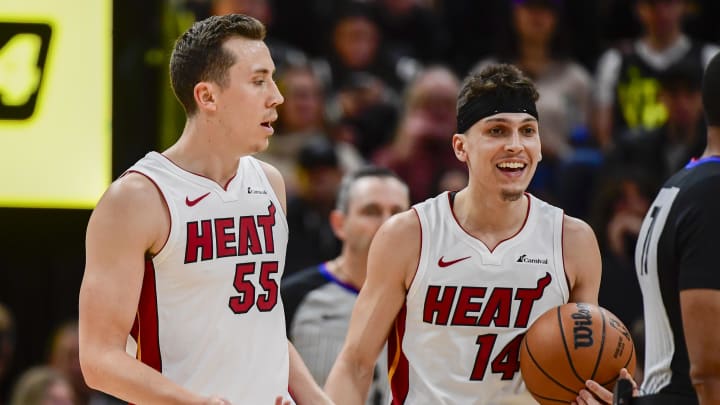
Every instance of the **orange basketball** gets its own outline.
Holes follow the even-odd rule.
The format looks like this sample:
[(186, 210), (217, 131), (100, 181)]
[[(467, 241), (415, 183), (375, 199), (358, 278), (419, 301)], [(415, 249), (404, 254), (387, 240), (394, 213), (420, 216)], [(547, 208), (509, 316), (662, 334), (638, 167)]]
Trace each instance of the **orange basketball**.
[(617, 317), (607, 310), (595, 305), (584, 303), (568, 303), (548, 311), (539, 317), (529, 328), (521, 344), (520, 353), (520, 369), (528, 390), (540, 404), (549, 404), (570, 403), (575, 399), (587, 380), (594, 380), (612, 391), (620, 371), (624, 366), (632, 374), (635, 368), (635, 348), (628, 329)]

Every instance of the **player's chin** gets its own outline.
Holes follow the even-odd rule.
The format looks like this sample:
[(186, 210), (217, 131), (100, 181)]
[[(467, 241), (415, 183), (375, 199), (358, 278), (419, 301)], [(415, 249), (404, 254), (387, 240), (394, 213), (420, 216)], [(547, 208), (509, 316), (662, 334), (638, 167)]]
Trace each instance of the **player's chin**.
[(527, 186), (509, 186), (501, 189), (501, 196), (504, 201), (516, 201), (523, 197)]
[(269, 147), (269, 143), (266, 138), (264, 141), (260, 141), (250, 147), (250, 154), (254, 154), (262, 152), (268, 149), (268, 145)]

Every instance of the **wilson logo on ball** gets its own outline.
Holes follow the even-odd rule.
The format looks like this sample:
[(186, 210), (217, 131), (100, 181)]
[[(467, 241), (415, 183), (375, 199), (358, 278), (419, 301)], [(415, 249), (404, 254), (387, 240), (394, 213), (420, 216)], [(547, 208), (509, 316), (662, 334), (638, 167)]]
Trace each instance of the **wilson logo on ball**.
[(575, 349), (582, 347), (590, 347), (594, 344), (592, 326), (592, 318), (589, 307), (583, 304), (577, 304), (578, 311), (572, 314), (571, 316), (574, 321), (573, 336), (574, 345)]

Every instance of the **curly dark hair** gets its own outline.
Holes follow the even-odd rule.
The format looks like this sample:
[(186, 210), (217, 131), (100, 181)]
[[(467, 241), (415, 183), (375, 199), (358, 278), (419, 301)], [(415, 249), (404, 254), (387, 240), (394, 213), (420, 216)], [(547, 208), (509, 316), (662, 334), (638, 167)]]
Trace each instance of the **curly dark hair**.
[(458, 96), (457, 107), (458, 111), (471, 100), (479, 96), (490, 93), (499, 94), (515, 94), (519, 93), (530, 97), (533, 101), (537, 101), (539, 97), (538, 92), (533, 82), (520, 71), (516, 66), (509, 64), (493, 64), (488, 66), (479, 72), (471, 73), (463, 82)]
[(250, 16), (238, 14), (231, 14), (220, 16), (212, 16), (195, 23), (184, 33), (176, 41), (170, 61), (170, 77), (173, 90), (189, 117), (197, 111), (193, 93), (194, 86), (201, 81), (212, 81), (223, 87), (227, 85), (228, 76), (227, 72), (229, 67), (235, 63), (234, 55), (223, 48), (224, 41), (232, 37), (241, 37), (253, 40), (264, 40), (266, 33), (266, 28), (261, 22)]

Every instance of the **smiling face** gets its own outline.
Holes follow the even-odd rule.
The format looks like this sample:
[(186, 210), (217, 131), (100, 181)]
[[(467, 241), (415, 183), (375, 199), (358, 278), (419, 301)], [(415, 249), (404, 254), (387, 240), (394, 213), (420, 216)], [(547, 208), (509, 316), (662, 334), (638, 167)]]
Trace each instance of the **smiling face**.
[(455, 134), (453, 138), (453, 147), (458, 159), (467, 163), (471, 185), (492, 194), (499, 194), (503, 200), (512, 201), (519, 199), (527, 188), (541, 158), (541, 148), (537, 119), (526, 113), (499, 113), (484, 118), (475, 123), (465, 134)]
[(196, 99), (200, 109), (206, 117), (213, 121), (221, 134), (223, 146), (244, 154), (262, 151), (267, 147), (269, 138), (273, 133), (272, 123), (277, 119), (277, 108), (284, 100), (272, 77), (275, 67), (266, 44), (259, 40), (251, 40), (240, 37), (233, 37), (223, 44), (224, 49), (233, 55), (235, 62), (228, 70), (226, 83), (218, 83), (205, 81), (197, 84), (195, 88)]

